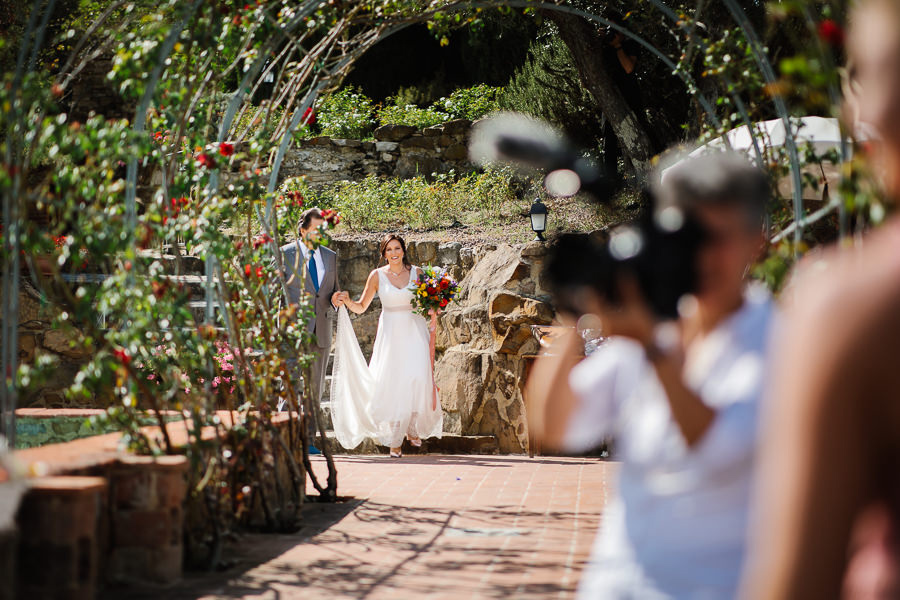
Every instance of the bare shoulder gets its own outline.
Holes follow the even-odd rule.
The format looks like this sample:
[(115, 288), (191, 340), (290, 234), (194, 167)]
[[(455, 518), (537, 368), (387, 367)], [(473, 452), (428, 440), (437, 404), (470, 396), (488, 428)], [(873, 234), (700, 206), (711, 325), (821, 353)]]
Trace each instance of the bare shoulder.
[(820, 318), (829, 314), (833, 317), (849, 318), (859, 326), (859, 319), (881, 318), (884, 312), (896, 312), (900, 298), (900, 220), (896, 220), (869, 234), (861, 247), (840, 249), (833, 247), (809, 255), (799, 264), (785, 295), (786, 304), (785, 309), (797, 319)]
[(834, 391), (839, 388), (861, 399), (881, 397), (884, 391), (900, 383), (900, 370), (894, 366), (895, 358), (900, 352), (900, 221), (895, 221), (868, 235), (860, 248), (824, 251), (803, 261), (790, 287), (784, 294), (783, 328), (775, 334), (781, 338), (781, 349), (786, 371), (807, 371), (807, 377)]

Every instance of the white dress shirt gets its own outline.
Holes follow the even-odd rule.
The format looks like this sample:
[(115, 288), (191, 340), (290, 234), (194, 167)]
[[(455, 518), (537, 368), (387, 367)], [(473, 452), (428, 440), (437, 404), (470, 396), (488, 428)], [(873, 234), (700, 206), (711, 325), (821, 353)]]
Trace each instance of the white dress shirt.
[(585, 450), (613, 437), (615, 456), (621, 463), (614, 500), (609, 505), (579, 588), (579, 599), (725, 599), (734, 597), (744, 556), (752, 470), (757, 434), (757, 411), (766, 372), (766, 349), (774, 310), (769, 294), (756, 289), (747, 293), (743, 307), (692, 347), (685, 363), (685, 381), (716, 414), (713, 423), (694, 447), (688, 447), (672, 416), (668, 400), (654, 370), (637, 342), (613, 338), (573, 370), (569, 380), (580, 404), (570, 420), (566, 441), (570, 450)]
[[(317, 249), (314, 253), (314, 259), (316, 264), (317, 274), (317, 286), (320, 287), (322, 283), (325, 273), (325, 267), (321, 249)], [(308, 268), (310, 250), (304, 243), (300, 242), (299, 245), (301, 250), (304, 262), (306, 263)]]

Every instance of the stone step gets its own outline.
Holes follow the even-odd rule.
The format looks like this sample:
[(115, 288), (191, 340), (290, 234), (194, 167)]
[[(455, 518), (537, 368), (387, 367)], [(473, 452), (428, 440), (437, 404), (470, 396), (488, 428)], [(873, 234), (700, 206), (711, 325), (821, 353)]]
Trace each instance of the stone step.
[[(190, 306), (191, 310), (198, 314), (202, 315), (205, 310), (206, 278), (204, 275), (189, 274), (185, 275), (160, 275), (161, 279), (167, 280), (171, 285), (182, 286), (191, 297)], [(100, 285), (111, 276), (100, 273), (67, 273), (62, 275), (62, 279), (70, 284), (83, 285)], [(217, 305), (214, 301), (214, 307), (218, 309)]]
[[(206, 278), (202, 275), (188, 274), (190, 275), (161, 275), (161, 278), (168, 280), (174, 285), (182, 285), (188, 288), (192, 296), (202, 296), (205, 292), (205, 286)], [(64, 281), (71, 284), (101, 284), (111, 276), (103, 273), (64, 273), (61, 276)]]
[[(205, 321), (206, 309), (206, 301), (201, 299), (198, 299), (189, 301), (189, 308), (196, 322), (199, 323)], [(220, 320), (219, 303), (214, 301), (213, 304), (213, 311), (215, 324), (223, 325), (221, 318)]]
[[(140, 258), (147, 262), (156, 261), (161, 262), (166, 272), (171, 274), (176, 272), (178, 260), (174, 254), (162, 253), (157, 250), (143, 250), (138, 253)], [(205, 261), (196, 255), (181, 255), (181, 262), (184, 274), (203, 275), (205, 272)]]
[(323, 392), (323, 397), (320, 403), (324, 416), (326, 431), (333, 431), (333, 423), (331, 405), (331, 401), (326, 399), (326, 392), (328, 392), (330, 387), (330, 383), (324, 387), (326, 388)]
[[(421, 448), (412, 447), (407, 440), (402, 447), (403, 454), (439, 454), (482, 455), (499, 454), (499, 448), (496, 437), (489, 435), (481, 435), (469, 436), (445, 433), (441, 438), (432, 438), (424, 440)], [(388, 454), (389, 448), (379, 445), (375, 439), (365, 439), (360, 445), (353, 449), (345, 449), (338, 444), (333, 432), (327, 432), (328, 439), (332, 441), (332, 447), (335, 454), (351, 455)]]

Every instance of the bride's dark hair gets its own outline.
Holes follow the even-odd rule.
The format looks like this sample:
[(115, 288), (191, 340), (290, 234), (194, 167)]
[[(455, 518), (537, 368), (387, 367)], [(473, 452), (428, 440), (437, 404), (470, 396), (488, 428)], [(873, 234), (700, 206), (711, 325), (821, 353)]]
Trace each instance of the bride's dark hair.
[(384, 236), (380, 244), (380, 254), (383, 260), (384, 259), (388, 244), (394, 240), (398, 241), (403, 252), (403, 264), (406, 268), (411, 270), (412, 266), (408, 259), (408, 255), (405, 241), (398, 234), (389, 233)]

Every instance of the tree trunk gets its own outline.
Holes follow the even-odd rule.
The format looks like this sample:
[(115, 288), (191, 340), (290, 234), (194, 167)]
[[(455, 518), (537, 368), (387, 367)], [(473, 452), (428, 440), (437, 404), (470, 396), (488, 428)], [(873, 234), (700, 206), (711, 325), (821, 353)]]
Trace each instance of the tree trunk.
[(545, 13), (559, 28), (560, 36), (568, 48), (584, 86), (588, 90), (611, 125), (621, 147), (626, 166), (630, 164), (632, 172), (641, 172), (647, 170), (654, 153), (653, 145), (645, 124), (646, 120), (640, 117), (628, 104), (605, 67), (602, 58), (603, 52), (610, 52), (599, 33), (591, 23), (580, 16), (549, 10)]

